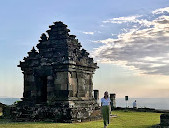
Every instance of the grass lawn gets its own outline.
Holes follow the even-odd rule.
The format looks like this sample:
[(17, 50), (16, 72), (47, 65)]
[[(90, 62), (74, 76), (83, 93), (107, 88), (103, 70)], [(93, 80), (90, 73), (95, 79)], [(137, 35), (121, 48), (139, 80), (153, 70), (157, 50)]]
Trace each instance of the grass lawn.
[[(119, 117), (115, 118), (111, 118), (111, 120), (110, 125), (106, 128), (149, 128), (153, 125), (161, 123), (160, 122), (160, 115), (159, 113), (141, 112), (130, 112), (116, 111), (111, 112)], [(102, 120), (96, 121), (87, 122), (79, 123), (68, 124), (62, 123), (36, 123), (12, 123), (7, 120), (0, 119), (0, 128), (103, 128), (103, 122)]]

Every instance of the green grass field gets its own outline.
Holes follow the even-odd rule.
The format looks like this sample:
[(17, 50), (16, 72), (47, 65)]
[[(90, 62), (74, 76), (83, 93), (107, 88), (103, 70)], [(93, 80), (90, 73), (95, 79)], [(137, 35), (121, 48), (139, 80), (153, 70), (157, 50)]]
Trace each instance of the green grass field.
[[(117, 111), (113, 111), (112, 114), (115, 114), (119, 117), (115, 118), (111, 118), (111, 120), (110, 125), (106, 128), (149, 128), (153, 125), (161, 123), (160, 122), (160, 115), (159, 113), (141, 112), (129, 112)], [(0, 128), (103, 128), (103, 122), (102, 120), (96, 121), (87, 122), (79, 123), (68, 124), (66, 123), (36, 123), (14, 123), (10, 122), (7, 120), (0, 119)]]

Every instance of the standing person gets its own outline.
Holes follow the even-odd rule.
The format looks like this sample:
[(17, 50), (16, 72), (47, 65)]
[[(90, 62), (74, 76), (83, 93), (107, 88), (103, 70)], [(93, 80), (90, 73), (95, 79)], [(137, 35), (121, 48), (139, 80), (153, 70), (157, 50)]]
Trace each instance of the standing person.
[(133, 108), (136, 109), (137, 109), (137, 106), (136, 99), (133, 103)]
[(108, 123), (109, 125), (110, 117), (110, 103), (111, 101), (109, 97), (108, 98), (108, 94), (107, 90), (104, 94), (104, 96), (105, 97), (101, 98), (101, 109), (103, 117), (104, 123), (104, 128), (107, 128)]

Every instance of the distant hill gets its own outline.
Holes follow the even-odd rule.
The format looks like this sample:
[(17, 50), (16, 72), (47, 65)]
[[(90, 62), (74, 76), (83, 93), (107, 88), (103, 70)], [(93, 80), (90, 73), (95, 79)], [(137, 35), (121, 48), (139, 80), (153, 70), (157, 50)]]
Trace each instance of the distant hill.
[(18, 98), (0, 98), (0, 103), (8, 105), (12, 105), (15, 101), (20, 101), (22, 99)]

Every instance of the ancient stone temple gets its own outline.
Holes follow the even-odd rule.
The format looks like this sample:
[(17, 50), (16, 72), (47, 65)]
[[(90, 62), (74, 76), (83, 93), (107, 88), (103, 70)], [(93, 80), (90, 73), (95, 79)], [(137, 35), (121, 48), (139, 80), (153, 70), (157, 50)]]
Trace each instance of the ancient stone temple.
[[(26, 114), (24, 116), (24, 112), (21, 112), (20, 117), (21, 118), (27, 115), (27, 118), (33, 119), (40, 118), (42, 119), (51, 118), (58, 121), (66, 122), (70, 122), (78, 120), (90, 119), (95, 112), (98, 107), (96, 100), (93, 95), (93, 84), (92, 80), (94, 72), (98, 67), (96, 63), (94, 63), (93, 58), (89, 58), (89, 53), (84, 49), (80, 48), (82, 47), (75, 35), (69, 35), (70, 30), (68, 29), (66, 25), (61, 22), (54, 22), (54, 25), (49, 26), (50, 29), (46, 31), (48, 34), (48, 36), (43, 33), (40, 38), (39, 42), (37, 45), (37, 51), (33, 46), (33, 49), (29, 52), (27, 57), (24, 57), (24, 61), (21, 61), (18, 67), (20, 67), (23, 72), (24, 76), (24, 91), (22, 101), (18, 103), (16, 113), (20, 112), (20, 109), (24, 110)], [(19, 118), (14, 115), (15, 118)]]

